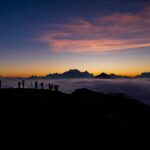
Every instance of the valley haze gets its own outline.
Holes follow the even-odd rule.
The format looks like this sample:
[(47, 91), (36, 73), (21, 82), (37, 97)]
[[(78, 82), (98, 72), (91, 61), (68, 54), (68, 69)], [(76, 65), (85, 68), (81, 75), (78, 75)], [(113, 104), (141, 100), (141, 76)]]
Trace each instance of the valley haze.
[(39, 83), (43, 82), (44, 84), (44, 89), (48, 89), (48, 85), (49, 83), (56, 84), (60, 86), (60, 91), (67, 93), (71, 93), (75, 91), (77, 89), (86, 88), (95, 91), (113, 94), (123, 94), (132, 98), (138, 99), (139, 100), (147, 104), (150, 104), (150, 79), (146, 78), (133, 78), (135, 79), (128, 78), (130, 79), (125, 78), (109, 79), (89, 78), (82, 78), (62, 79), (42, 78), (30, 78), (26, 79), (18, 78), (1, 78), (3, 88), (12, 88), (10, 87), (17, 88), (18, 86), (18, 82), (20, 82), (23, 80), (25, 80), (25, 88), (34, 88), (32, 87), (31, 86), (31, 81), (33, 85), (32, 85), (33, 87), (36, 80)]

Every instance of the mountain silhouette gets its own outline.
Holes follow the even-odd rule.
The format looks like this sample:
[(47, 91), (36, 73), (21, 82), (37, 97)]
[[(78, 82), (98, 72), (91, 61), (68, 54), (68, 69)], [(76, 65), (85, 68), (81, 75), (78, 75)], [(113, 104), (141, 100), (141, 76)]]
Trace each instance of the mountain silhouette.
[(70, 69), (70, 70), (65, 72), (61, 74), (56, 73), (47, 75), (46, 77), (49, 78), (93, 78), (94, 77), (92, 73), (91, 75), (90, 73), (86, 71), (84, 72), (80, 72), (79, 70), (75, 69)]
[(100, 75), (95, 76), (95, 78), (106, 79), (112, 79), (114, 78), (109, 75), (105, 73), (101, 73)]
[(62, 78), (62, 74), (55, 73), (53, 74), (49, 74), (44, 77), (48, 78)]
[(150, 72), (145, 72), (141, 74), (137, 76), (135, 77), (137, 78), (150, 78)]
[(84, 78), (92, 78), (93, 76), (93, 75), (86, 71), (84, 72), (80, 72), (79, 70), (75, 69), (74, 70), (70, 70), (68, 71), (63, 73), (63, 77), (71, 78), (69, 77), (74, 78), (75, 76), (75, 78), (77, 77), (81, 78), (79, 77)]
[(35, 79), (39, 77), (37, 76), (31, 75), (33, 76), (29, 77), (31, 79)]
[[(137, 78), (150, 78), (150, 72), (146, 72), (142, 73), (139, 75), (132, 77), (124, 75), (117, 75), (113, 73), (109, 74), (104, 73), (104, 72), (94, 77), (94, 75), (93, 74), (88, 72), (89, 71), (82, 72), (76, 69), (71, 69), (67, 71), (61, 74), (62, 73), (55, 73), (49, 74), (45, 76), (37, 76), (33, 75), (30, 77), (29, 78), (29, 79), (33, 79), (42, 78), (40, 79), (47, 78), (51, 78), (56, 79), (67, 78), (65, 79), (70, 78), (94, 78), (109, 79), (130, 79), (134, 78), (132, 79)], [(2, 76), (1, 78), (3, 78)]]
[(110, 74), (108, 75), (115, 79), (119, 78), (123, 79), (122, 78), (128, 79), (133, 77), (131, 77), (122, 75), (118, 75), (111, 73), (113, 74)]

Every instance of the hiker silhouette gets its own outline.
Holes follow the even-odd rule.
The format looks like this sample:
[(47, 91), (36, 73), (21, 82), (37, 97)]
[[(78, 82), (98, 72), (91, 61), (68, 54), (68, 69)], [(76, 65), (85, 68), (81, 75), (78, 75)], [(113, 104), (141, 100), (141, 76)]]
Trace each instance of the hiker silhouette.
[(38, 83), (39, 82), (35, 81), (35, 89), (38, 89)]
[(52, 91), (54, 86), (53, 84), (48, 84), (48, 87), (50, 91)]
[(25, 81), (23, 79), (22, 83), (22, 87), (25, 88)]
[(41, 84), (41, 89), (44, 89), (44, 85), (42, 81), (41, 83), (40, 86)]
[(18, 87), (20, 90), (21, 86), (21, 82), (18, 82)]
[(54, 90), (57, 91), (58, 91), (59, 87), (59, 85), (54, 85)]
[(31, 81), (31, 90), (33, 87), (33, 85)]

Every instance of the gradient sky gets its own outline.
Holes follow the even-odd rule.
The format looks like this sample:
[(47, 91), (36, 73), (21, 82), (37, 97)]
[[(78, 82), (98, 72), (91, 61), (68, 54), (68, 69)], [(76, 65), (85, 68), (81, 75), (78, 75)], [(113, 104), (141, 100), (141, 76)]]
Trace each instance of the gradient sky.
[(128, 0), (124, 1), (118, 0), (0, 0), (0, 76), (20, 76), (41, 75), (45, 75), (49, 73), (57, 72), (60, 73), (72, 68), (73, 70), (75, 68), (83, 71), (87, 70), (95, 74), (103, 72), (130, 75), (135, 75), (144, 72), (150, 71), (150, 0)]

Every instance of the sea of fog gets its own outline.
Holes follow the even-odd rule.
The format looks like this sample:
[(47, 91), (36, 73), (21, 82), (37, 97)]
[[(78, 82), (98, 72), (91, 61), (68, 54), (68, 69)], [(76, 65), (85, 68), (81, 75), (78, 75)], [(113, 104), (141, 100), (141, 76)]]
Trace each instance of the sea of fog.
[[(116, 93), (121, 93), (129, 96), (130, 97), (135, 98), (144, 102), (145, 103), (150, 104), (150, 79), (42, 79), (44, 80), (37, 79), (36, 81), (45, 83), (44, 84), (44, 89), (48, 88), (48, 83), (59, 84), (60, 88), (59, 87), (60, 91), (67, 93), (71, 93), (77, 89), (86, 88), (90, 89), (91, 90), (98, 91), (102, 92), (115, 94)], [(4, 88), (17, 87), (17, 83), (22, 80), (20, 79), (1, 79), (2, 81), (2, 85)], [(27, 79), (26, 78), (25, 83), (26, 88), (31, 88), (31, 82), (32, 82), (34, 87), (34, 84), (35, 80)]]

